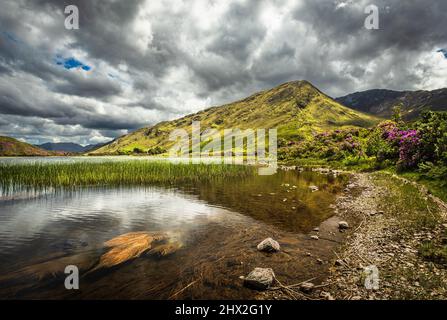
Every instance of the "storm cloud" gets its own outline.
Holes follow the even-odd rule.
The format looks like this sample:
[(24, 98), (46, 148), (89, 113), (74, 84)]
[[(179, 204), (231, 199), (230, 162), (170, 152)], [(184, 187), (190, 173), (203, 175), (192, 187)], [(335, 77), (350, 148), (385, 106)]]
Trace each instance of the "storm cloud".
[[(398, 90), (434, 89), (447, 86), (447, 35), (445, 30), (447, 2), (443, 0), (377, 0), (373, 2), (379, 9), (379, 30), (369, 30), (364, 27), (365, 9), (372, 1), (332, 0), (244, 0), (215, 1), (147, 0), (122, 1), (116, 0), (3, 0), (0, 4), (0, 134), (23, 139), (33, 143), (52, 141), (71, 141), (85, 144), (103, 142), (138, 128), (174, 118), (212, 106), (230, 102), (290, 80), (306, 79), (331, 96), (338, 96), (357, 91), (375, 88), (386, 88)], [(65, 17), (64, 10), (67, 5), (76, 5), (79, 9), (79, 30), (67, 30), (64, 26)]]

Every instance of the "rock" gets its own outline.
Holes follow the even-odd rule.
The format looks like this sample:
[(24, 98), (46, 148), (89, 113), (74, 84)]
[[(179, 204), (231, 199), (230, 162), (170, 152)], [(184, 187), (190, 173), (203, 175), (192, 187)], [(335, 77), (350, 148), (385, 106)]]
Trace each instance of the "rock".
[(271, 238), (267, 238), (257, 245), (257, 249), (258, 251), (271, 252), (276, 252), (280, 251), (280, 247), (279, 243)]
[(341, 260), (339, 259), (335, 261), (335, 266), (343, 266), (344, 264), (345, 263)]
[(163, 244), (156, 246), (152, 249), (147, 252), (147, 255), (154, 255), (160, 257), (164, 257), (173, 254), (182, 248), (183, 244), (182, 243), (177, 241), (174, 241), (169, 243)]
[(328, 292), (323, 291), (320, 293), (320, 297), (327, 300), (335, 300), (333, 296)]
[(133, 232), (124, 234), (107, 241), (104, 244), (109, 250), (101, 256), (98, 265), (93, 269), (88, 272), (92, 272), (102, 268), (110, 268), (134, 259), (139, 257), (144, 253), (152, 248), (152, 244), (162, 241), (166, 241), (168, 238), (168, 234), (163, 232)]
[(315, 235), (312, 235), (310, 238), (314, 240), (319, 240), (319, 237)]
[(309, 186), (309, 189), (313, 192), (319, 191), (319, 188), (318, 187), (313, 185), (314, 186)]
[(339, 229), (344, 230), (349, 228), (349, 224), (345, 221), (340, 221), (338, 225)]
[(226, 262), (226, 266), (230, 268), (233, 267), (242, 265), (241, 264), (241, 263), (234, 259), (231, 259)]
[(313, 229), (313, 231), (318, 232), (321, 230), (317, 227)]
[(250, 272), (248, 276), (244, 278), (244, 285), (249, 288), (257, 290), (265, 290), (269, 288), (273, 282), (275, 276), (273, 270), (270, 268), (256, 268), (251, 272)]
[(322, 265), (323, 264), (323, 260), (319, 258), (317, 259), (317, 263), (318, 263)]
[(313, 283), (307, 282), (305, 282), (300, 285), (300, 290), (303, 292), (307, 293), (311, 293), (313, 291), (314, 287), (315, 287)]

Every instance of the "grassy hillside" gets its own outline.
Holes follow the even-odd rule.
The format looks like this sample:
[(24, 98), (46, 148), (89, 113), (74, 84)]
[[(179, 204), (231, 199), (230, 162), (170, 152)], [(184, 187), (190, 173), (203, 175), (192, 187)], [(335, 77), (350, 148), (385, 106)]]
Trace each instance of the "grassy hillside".
[(172, 121), (163, 122), (151, 127), (143, 128), (117, 139), (111, 143), (89, 154), (111, 154), (130, 153), (137, 149), (143, 152), (157, 148), (158, 151), (168, 150), (173, 143), (169, 141), (169, 133), (175, 129), (184, 129), (191, 133), (191, 121), (200, 121), (202, 131), (209, 127), (219, 130), (234, 128), (245, 129), (263, 129), (278, 128), (278, 139), (294, 140), (309, 139), (313, 133), (334, 129), (339, 129), (355, 127), (369, 127), (378, 122), (378, 118), (348, 108), (340, 104), (321, 92), (307, 81), (296, 81), (283, 84), (270, 90), (262, 91), (242, 100), (221, 106), (212, 108)]
[(17, 140), (9, 137), (0, 136), (0, 156), (46, 156), (53, 155), (55, 154), (34, 146)]

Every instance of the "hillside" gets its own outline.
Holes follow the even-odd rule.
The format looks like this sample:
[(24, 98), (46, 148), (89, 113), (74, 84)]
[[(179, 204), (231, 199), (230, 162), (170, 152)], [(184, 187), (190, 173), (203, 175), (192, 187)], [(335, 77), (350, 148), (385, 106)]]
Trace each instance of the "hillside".
[(200, 121), (202, 131), (209, 127), (219, 130), (234, 128), (245, 129), (263, 129), (278, 128), (278, 138), (289, 140), (294, 139), (308, 139), (312, 133), (332, 129), (339, 129), (349, 127), (368, 127), (373, 125), (380, 119), (348, 108), (340, 104), (320, 91), (307, 81), (296, 81), (286, 83), (272, 89), (256, 93), (249, 97), (236, 102), (217, 107), (212, 107), (203, 111), (176, 120), (162, 122), (151, 127), (143, 128), (119, 138), (89, 154), (113, 154), (128, 153), (137, 149), (145, 152), (158, 146), (160, 150), (166, 150), (174, 143), (169, 141), (169, 134), (172, 130), (181, 128), (191, 132), (191, 121)]
[(402, 113), (405, 120), (411, 120), (416, 119), (423, 110), (443, 111), (447, 111), (447, 89), (441, 89), (430, 91), (396, 91), (380, 89), (376, 89), (366, 91), (353, 93), (346, 96), (337, 98), (337, 101), (353, 109), (382, 117), (390, 117), (393, 112), (393, 107), (399, 105), (402, 107)]
[(19, 141), (13, 138), (8, 137), (0, 136), (0, 156), (47, 156), (54, 155), (54, 153), (37, 147), (30, 144)]

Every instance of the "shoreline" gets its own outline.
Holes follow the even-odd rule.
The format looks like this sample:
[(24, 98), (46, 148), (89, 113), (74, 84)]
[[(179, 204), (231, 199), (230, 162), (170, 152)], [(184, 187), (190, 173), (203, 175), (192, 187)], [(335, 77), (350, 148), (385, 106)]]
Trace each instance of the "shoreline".
[[(218, 283), (225, 283), (228, 287), (239, 286), (244, 296), (262, 300), (273, 299), (344, 300), (385, 299), (447, 299), (447, 269), (442, 264), (428, 260), (422, 256), (421, 243), (443, 244), (447, 237), (447, 205), (440, 199), (430, 194), (424, 186), (393, 174), (381, 172), (364, 173), (319, 167), (279, 166), (281, 170), (311, 171), (329, 175), (349, 174), (349, 181), (345, 189), (336, 199), (332, 207), (334, 214), (309, 233), (293, 234), (259, 222), (253, 235), (253, 227), (241, 230), (240, 234), (228, 234), (224, 243), (229, 248), (224, 252), (232, 252), (231, 259), (227, 254), (215, 256), (216, 263), (214, 272), (219, 273), (219, 269), (226, 271), (230, 277), (216, 276), (201, 280), (203, 284), (195, 282), (195, 286), (205, 286), (209, 278)], [(280, 284), (284, 286), (296, 286), (303, 282), (312, 282), (313, 288), (308, 291), (297, 291), (293, 293), (281, 286), (261, 292), (251, 291), (243, 287), (241, 277), (245, 276), (255, 267), (275, 267)], [(262, 238), (272, 236), (282, 245), (281, 253), (261, 255), (256, 251), (256, 245)], [(369, 275), (364, 269), (372, 266), (378, 268), (378, 288), (367, 289), (364, 284)], [(339, 230), (339, 221), (346, 221), (350, 225), (347, 230)], [(211, 273), (211, 266), (204, 262), (201, 266), (207, 273)], [(199, 298), (204, 293), (198, 288), (193, 290)], [(179, 294), (178, 298), (187, 297), (192, 293), (184, 292), (185, 296)], [(191, 276), (197, 276), (194, 272)]]
[[(345, 219), (353, 224), (329, 268), (329, 275), (323, 283), (326, 289), (314, 293), (312, 298), (319, 298), (343, 300), (376, 300), (399, 299), (447, 299), (447, 271), (444, 265), (424, 259), (421, 255), (421, 244), (430, 241), (438, 241), (446, 232), (446, 204), (441, 200), (428, 194), (424, 187), (397, 176), (390, 176), (382, 173), (353, 173), (354, 184), (361, 189), (360, 194), (356, 196), (338, 199), (336, 216)], [(427, 215), (433, 215), (433, 226), (417, 227), (412, 225), (413, 221), (406, 221), (405, 217), (396, 216), (395, 212), (406, 210), (404, 206), (390, 202), (391, 192), (398, 192), (397, 196), (403, 197), (406, 190), (402, 188), (414, 188), (421, 198), (416, 200), (426, 202), (427, 211), (414, 218), (419, 223), (419, 219)], [(367, 289), (364, 282), (371, 281), (371, 267), (376, 267), (378, 272), (377, 287)], [(397, 186), (400, 180), (403, 184), (392, 191), (388, 188), (388, 184)], [(430, 206), (438, 208), (439, 216), (434, 213)], [(407, 212), (399, 212), (405, 215), (412, 215)]]

